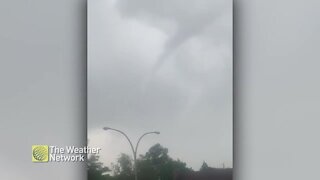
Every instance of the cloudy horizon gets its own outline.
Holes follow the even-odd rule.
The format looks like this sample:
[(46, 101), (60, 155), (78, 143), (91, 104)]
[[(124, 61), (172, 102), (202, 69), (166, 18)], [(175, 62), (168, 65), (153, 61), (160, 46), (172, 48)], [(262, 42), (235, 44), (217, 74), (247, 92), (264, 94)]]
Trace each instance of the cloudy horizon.
[(199, 169), (204, 160), (212, 167), (232, 166), (233, 152), (232, 141), (233, 132), (232, 107), (232, 1), (218, 0), (191, 1), (173, 0), (154, 1), (140, 0), (131, 1), (127, 0), (89, 0), (88, 5), (88, 137), (90, 146), (98, 146), (102, 148), (101, 159), (106, 166), (110, 166), (110, 162), (115, 162), (120, 153), (132, 154), (126, 139), (116, 132), (103, 131), (102, 128), (106, 126), (122, 130), (127, 133), (134, 143), (143, 132), (154, 131), (160, 131), (161, 135), (149, 135), (142, 140), (139, 146), (138, 154), (144, 154), (153, 145), (158, 143), (169, 149), (169, 154), (172, 158), (182, 160), (195, 170)]

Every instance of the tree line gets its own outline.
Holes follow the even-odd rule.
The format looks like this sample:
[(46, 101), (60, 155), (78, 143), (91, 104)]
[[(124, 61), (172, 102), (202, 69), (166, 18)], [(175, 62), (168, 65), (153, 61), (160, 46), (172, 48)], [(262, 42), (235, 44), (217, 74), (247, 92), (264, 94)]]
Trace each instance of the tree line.
[[(176, 160), (172, 158), (168, 155), (168, 149), (158, 144), (153, 145), (145, 155), (141, 155), (137, 158), (137, 162), (138, 180), (173, 180), (175, 172), (184, 173), (189, 173), (195, 171), (191, 168), (187, 167), (186, 163), (178, 159)], [(112, 163), (110, 167), (105, 166), (102, 162), (99, 161), (99, 156), (95, 155), (90, 155), (87, 160), (88, 180), (134, 180), (134, 172), (133, 161), (131, 157), (127, 154), (121, 153), (116, 163)], [(204, 161), (199, 171), (204, 171), (210, 168)]]

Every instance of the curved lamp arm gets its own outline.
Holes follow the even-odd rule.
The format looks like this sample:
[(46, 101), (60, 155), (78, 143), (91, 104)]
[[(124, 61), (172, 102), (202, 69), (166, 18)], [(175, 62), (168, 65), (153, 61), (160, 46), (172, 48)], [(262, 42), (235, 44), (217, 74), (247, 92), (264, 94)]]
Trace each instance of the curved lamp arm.
[(135, 157), (137, 154), (137, 150), (140, 142), (143, 137), (149, 134), (160, 134), (160, 132), (156, 131), (152, 132), (148, 132), (143, 134), (139, 139), (136, 145), (135, 149), (134, 153), (135, 151)]
[(107, 127), (104, 127), (103, 130), (111, 130), (116, 131), (120, 133), (125, 136), (129, 143), (133, 153), (134, 159), (134, 164), (135, 180), (139, 179), (137, 177), (136, 159), (136, 158), (138, 146), (141, 140), (145, 135), (152, 134), (159, 134), (161, 133), (157, 131), (144, 133), (139, 139), (137, 143), (135, 148), (134, 148), (132, 143), (128, 136), (123, 132), (119, 130)]
[(123, 132), (119, 130), (107, 127), (102, 128), (105, 130), (111, 130), (116, 131), (120, 133), (125, 136), (129, 143), (134, 154), (134, 159), (135, 157), (135, 151), (132, 143), (128, 136)]

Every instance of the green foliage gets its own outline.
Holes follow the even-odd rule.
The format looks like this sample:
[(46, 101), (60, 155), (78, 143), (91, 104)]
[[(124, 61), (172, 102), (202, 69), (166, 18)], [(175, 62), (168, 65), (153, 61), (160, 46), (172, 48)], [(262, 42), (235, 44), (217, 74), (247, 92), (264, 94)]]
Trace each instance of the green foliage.
[(168, 149), (163, 147), (159, 144), (155, 144), (157, 145), (152, 146), (146, 154), (140, 158), (137, 165), (138, 167), (138, 174), (139, 180), (159, 180), (157, 179), (166, 180), (172, 180), (174, 175), (174, 172), (179, 171), (190, 171), (190, 169), (186, 167), (186, 163), (183, 162), (179, 160), (173, 160), (168, 154)]
[(132, 158), (130, 158), (130, 156), (126, 154), (122, 153), (121, 153), (120, 157), (118, 159), (118, 163), (120, 167), (120, 174), (122, 174), (128, 176), (132, 175), (133, 173), (133, 169)]
[(95, 155), (92, 155), (88, 158), (87, 163), (87, 168), (88, 176), (88, 180), (104, 180), (108, 179), (109, 175), (105, 174), (106, 173), (110, 171), (111, 170), (107, 167), (103, 166), (103, 163), (99, 162), (99, 156)]
[(122, 153), (121, 154), (117, 161), (117, 164), (114, 164), (113, 167), (115, 171), (114, 172), (114, 179), (119, 180), (134, 180), (133, 166), (132, 162), (133, 162), (131, 157), (129, 155)]
[[(137, 160), (138, 180), (173, 180), (175, 172), (185, 172), (192, 171), (192, 169), (187, 167), (186, 163), (179, 160), (175, 160), (171, 158), (168, 154), (168, 149), (159, 144), (153, 145), (145, 155), (141, 155)], [(111, 164), (112, 168), (113, 176), (108, 175), (104, 173), (111, 171), (109, 169), (103, 166), (103, 164), (98, 161), (98, 156), (91, 156), (88, 160), (88, 179), (91, 180), (134, 180), (134, 170), (132, 158), (129, 155), (122, 153), (119, 157), (116, 163)]]

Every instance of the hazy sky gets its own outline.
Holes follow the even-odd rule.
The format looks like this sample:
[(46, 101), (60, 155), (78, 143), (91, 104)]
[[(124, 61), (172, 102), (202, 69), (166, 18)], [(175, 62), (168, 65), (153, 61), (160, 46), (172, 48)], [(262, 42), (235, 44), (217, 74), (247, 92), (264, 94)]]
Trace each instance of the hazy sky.
[(130, 148), (125, 138), (116, 132), (104, 132), (101, 127), (108, 126), (125, 131), (134, 143), (143, 132), (158, 130), (162, 134), (146, 136), (141, 142), (139, 149), (139, 154), (144, 154), (150, 146), (159, 143), (168, 148), (171, 157), (180, 159), (197, 171), (204, 160), (211, 166), (217, 166), (221, 167), (223, 163), (228, 166), (232, 166), (232, 6), (232, 0), (204, 0), (200, 1), (170, 0), (153, 1), (147, 0), (89, 0), (88, 9), (88, 133), (89, 145), (103, 147), (101, 156), (102, 160), (107, 166), (114, 162), (121, 152), (131, 154)]

